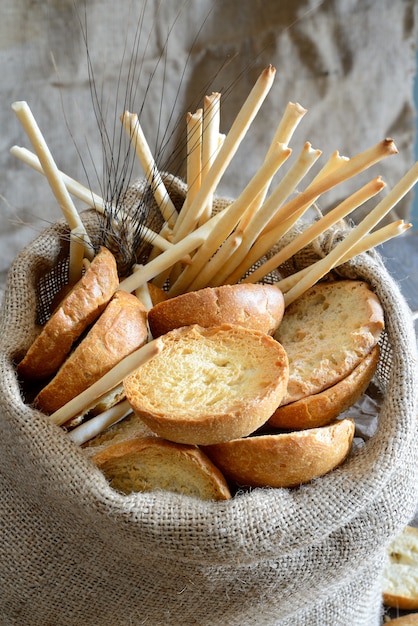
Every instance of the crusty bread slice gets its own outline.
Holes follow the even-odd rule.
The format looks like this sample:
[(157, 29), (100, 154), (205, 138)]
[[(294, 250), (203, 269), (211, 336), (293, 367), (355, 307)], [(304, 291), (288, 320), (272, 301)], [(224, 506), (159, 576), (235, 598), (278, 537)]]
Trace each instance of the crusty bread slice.
[(259, 435), (238, 439), (203, 448), (204, 450), (227, 479), (240, 486), (255, 487), (294, 487), (308, 482), (331, 471), (345, 460), (351, 448), (355, 427), (353, 419), (344, 419), (319, 428), (287, 433)]
[(149, 312), (149, 325), (153, 337), (158, 337), (176, 328), (197, 324), (203, 327), (219, 326), (223, 324), (239, 325), (271, 334), (278, 328), (284, 312), (284, 300), (282, 292), (276, 287), (272, 285), (250, 284), (236, 284), (217, 287), (209, 287), (174, 297), (157, 304)]
[(113, 295), (119, 283), (115, 258), (107, 248), (101, 247), (84, 274), (80, 280), (63, 299), (44, 326), (18, 366), (18, 374), (27, 380), (43, 380), (54, 374), (64, 361), (76, 340), (80, 337), (87, 327), (97, 319)]
[(66, 360), (53, 378), (37, 395), (34, 402), (37, 408), (46, 413), (53, 413), (94, 383), (126, 356), (146, 343), (148, 336), (148, 329), (146, 319), (146, 309), (136, 297), (123, 291), (117, 291), (100, 317)]
[(418, 610), (418, 529), (408, 525), (395, 539), (389, 547), (388, 551), (388, 555), (383, 575), (383, 601), (388, 606), (405, 610)]
[(135, 414), (126, 418), (86, 444), (84, 450), (107, 478), (112, 488), (123, 493), (163, 490), (187, 495), (205, 500), (226, 500), (232, 497), (226, 481), (220, 471), (200, 449), (195, 446), (170, 442), (155, 436), (141, 421)]
[(392, 626), (418, 626), (418, 613), (409, 613), (411, 614), (404, 615), (401, 617), (396, 618), (387, 622), (384, 622)]
[(307, 290), (303, 295), (287, 307), (282, 321), (274, 337), (284, 346), (289, 359), (289, 379), (288, 390), (281, 404), (287, 404), (323, 390), (333, 385), (353, 371), (377, 343), (384, 326), (384, 316), (383, 309), (378, 299), (365, 282), (356, 280), (343, 280), (331, 282), (320, 283)]
[(248, 435), (266, 422), (280, 402), (286, 389), (288, 377), (288, 365), (286, 353), (280, 344), (267, 334), (237, 326), (224, 326), (207, 329), (195, 325), (173, 330), (161, 337), (162, 349), (158, 355), (146, 363), (124, 381), (126, 396), (133, 409), (158, 436), (180, 443), (198, 444), (210, 444)]
[(318, 427), (328, 424), (354, 404), (365, 392), (375, 372), (379, 358), (380, 349), (377, 344), (371, 351), (351, 373), (340, 381), (320, 393), (311, 395), (294, 402), (278, 407), (269, 420), (267, 424), (273, 428), (295, 430), (300, 430)]

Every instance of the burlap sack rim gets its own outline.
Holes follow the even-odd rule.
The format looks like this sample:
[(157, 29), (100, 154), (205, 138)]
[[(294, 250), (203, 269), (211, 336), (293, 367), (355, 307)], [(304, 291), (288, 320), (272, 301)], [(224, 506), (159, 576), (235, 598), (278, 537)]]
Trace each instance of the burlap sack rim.
[[(367, 279), (379, 295), (390, 302), (391, 310), (387, 316), (387, 331), (390, 341), (398, 343), (399, 351), (393, 354), (392, 378), (402, 380), (402, 388), (397, 387), (397, 394), (388, 394), (381, 409), (379, 432), (340, 469), (296, 490), (259, 489), (240, 495), (227, 503), (206, 503), (167, 493), (133, 494), (126, 497), (111, 490), (103, 476), (64, 435), (58, 428), (50, 424), (45, 416), (16, 401), (17, 383), (12, 358), (30, 343), (28, 334), (26, 346), (16, 346), (13, 341), (13, 333), (3, 333), (1, 341), (1, 352), (4, 387), (4, 406), (8, 409), (7, 418), (16, 430), (23, 448), (38, 459), (43, 456), (47, 473), (51, 471), (69, 477), (69, 488), (58, 482), (53, 489), (53, 497), (62, 499), (68, 507), (87, 506), (106, 519), (112, 518), (130, 538), (155, 540), (157, 550), (169, 558), (192, 560), (204, 553), (206, 562), (220, 562), (232, 558), (233, 563), (273, 558), (278, 552), (282, 555), (322, 541), (341, 526), (342, 518), (347, 522), (381, 495), (390, 483), (392, 475), (407, 458), (416, 444), (415, 424), (417, 377), (415, 335), (409, 310), (397, 286), (379, 261), (363, 254), (355, 268), (358, 277)], [(31, 265), (39, 263), (39, 258), (32, 255), (41, 240), (51, 256), (42, 255), (42, 266), (52, 263), (61, 250), (62, 223), (50, 227), (21, 252), (11, 265), (1, 313), (2, 326), (6, 331), (14, 319), (19, 328), (31, 327), (33, 312), (26, 304), (36, 299), (35, 287), (27, 278), (33, 273)], [(194, 553), (180, 556), (173, 546), (173, 536), (187, 535), (189, 527), (193, 527), (196, 534)], [(45, 437), (53, 440), (56, 459), (48, 458), (42, 448)], [(16, 285), (16, 274), (25, 278), (26, 286)], [(16, 319), (16, 303), (20, 313)], [(164, 523), (162, 534), (161, 519)]]

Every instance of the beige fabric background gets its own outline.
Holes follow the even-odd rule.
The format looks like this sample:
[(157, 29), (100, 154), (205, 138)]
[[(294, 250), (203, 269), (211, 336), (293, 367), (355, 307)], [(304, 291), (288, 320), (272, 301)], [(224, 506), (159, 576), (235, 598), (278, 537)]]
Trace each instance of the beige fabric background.
[[(84, 29), (94, 69), (95, 82), (102, 112), (107, 115), (111, 145), (117, 150), (120, 130), (117, 118), (122, 112), (128, 84), (135, 89), (127, 95), (130, 108), (139, 113), (148, 140), (160, 162), (181, 173), (183, 153), (170, 157), (171, 150), (184, 140), (185, 112), (201, 105), (203, 95), (214, 90), (223, 92), (221, 131), (226, 132), (261, 70), (270, 62), (277, 68), (275, 85), (223, 181), (219, 192), (232, 196), (242, 189), (262, 158), (287, 102), (296, 100), (309, 110), (291, 143), (296, 153), (307, 139), (327, 157), (336, 149), (349, 157), (391, 135), (401, 152), (372, 170), (374, 175), (381, 173), (390, 186), (399, 179), (412, 162), (414, 130), (413, 77), (415, 72), (416, 0), (225, 0), (115, 1), (101, 0), (78, 1), (78, 13), (72, 0), (50, 0), (40, 3), (29, 0), (3, 0), (0, 24), (0, 63), (2, 80), (0, 86), (0, 187), (2, 219), (0, 225), (0, 287), (4, 284), (7, 269), (16, 252), (49, 223), (61, 216), (45, 180), (8, 153), (13, 144), (31, 147), (10, 106), (14, 100), (27, 100), (61, 170), (84, 183), (88, 179), (94, 191), (102, 192), (99, 182), (103, 179), (102, 144), (91, 100)], [(349, 190), (349, 186), (329, 194), (321, 200), (324, 209)], [(137, 26), (142, 31), (135, 64), (131, 63)], [(402, 216), (409, 212), (411, 197), (398, 207)], [(140, 176), (142, 171), (135, 163), (133, 175)]]

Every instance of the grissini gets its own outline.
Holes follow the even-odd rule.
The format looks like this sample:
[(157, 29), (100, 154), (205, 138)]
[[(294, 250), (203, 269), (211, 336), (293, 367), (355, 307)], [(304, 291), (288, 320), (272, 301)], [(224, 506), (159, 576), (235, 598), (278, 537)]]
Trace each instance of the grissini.
[(39, 392), (35, 399), (34, 403), (37, 408), (45, 413), (50, 414), (56, 411), (93, 384), (121, 360), (132, 352), (146, 343), (148, 338), (147, 315), (145, 307), (134, 295), (120, 291), (116, 291), (103, 313), (93, 325), (87, 334), (68, 357), (51, 381)]
[(379, 346), (375, 346), (371, 351), (351, 373), (340, 381), (320, 393), (311, 395), (294, 402), (278, 407), (268, 421), (270, 427), (279, 429), (300, 430), (319, 427), (328, 424), (354, 404), (365, 392), (376, 370), (380, 351)]
[(118, 286), (119, 282), (115, 258), (110, 251), (102, 246), (82, 277), (64, 298), (46, 323), (18, 366), (18, 373), (22, 378), (32, 380), (43, 380), (54, 374), (65, 360), (73, 345), (89, 325), (93, 323), (105, 308)]
[(157, 337), (179, 327), (197, 324), (203, 327), (219, 326), (223, 324), (239, 325), (266, 333), (273, 334), (278, 327), (282, 319), (284, 311), (284, 300), (282, 292), (272, 285), (250, 284), (245, 285), (235, 284), (212, 288), (208, 287), (171, 298), (157, 304), (149, 311), (148, 322), (153, 336)]
[(237, 326), (225, 325), (207, 329), (194, 325), (173, 330), (157, 339), (162, 345), (159, 354), (139, 368), (124, 380), (125, 395), (133, 409), (149, 427), (161, 437), (175, 442), (199, 445), (206, 445), (248, 435), (265, 423), (279, 404), (286, 390), (288, 377), (288, 363), (285, 351), (281, 345), (267, 334)]
[(287, 433), (259, 435), (241, 438), (211, 446), (204, 447), (204, 450), (227, 479), (239, 486), (252, 487), (294, 487), (308, 482), (333, 470), (345, 460), (351, 448), (355, 425), (353, 419), (345, 419), (319, 428)]
[(364, 281), (356, 280), (335, 280), (337, 281), (319, 283), (311, 288), (286, 308), (284, 317), (274, 336), (285, 348), (289, 361), (289, 379), (288, 390), (281, 404), (287, 404), (321, 391), (335, 384), (354, 370), (377, 343), (384, 327), (384, 314), (383, 309), (376, 295)]

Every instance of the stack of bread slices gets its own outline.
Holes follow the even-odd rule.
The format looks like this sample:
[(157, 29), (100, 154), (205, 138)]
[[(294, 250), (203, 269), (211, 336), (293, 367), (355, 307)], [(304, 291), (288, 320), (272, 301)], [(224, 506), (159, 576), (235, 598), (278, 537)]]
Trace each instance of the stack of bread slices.
[[(169, 298), (162, 290), (152, 290), (154, 302), (147, 306), (135, 295), (119, 290), (115, 258), (106, 248), (101, 248), (76, 285), (65, 295), (18, 366), (18, 373), (33, 396), (33, 405), (63, 427), (107, 477), (112, 487), (124, 493), (161, 489), (210, 500), (229, 499), (239, 487), (295, 487), (327, 473), (343, 463), (350, 451), (355, 427), (353, 420), (337, 418), (363, 394), (375, 371), (378, 358), (378, 341), (384, 325), (383, 308), (367, 284), (358, 280), (334, 280), (316, 284), (285, 309), (282, 291), (274, 285), (248, 283), (208, 287)], [(99, 385), (110, 376), (112, 382), (105, 387)], [(113, 375), (122, 366), (118, 379)], [(87, 393), (88, 401), (79, 403)]]

